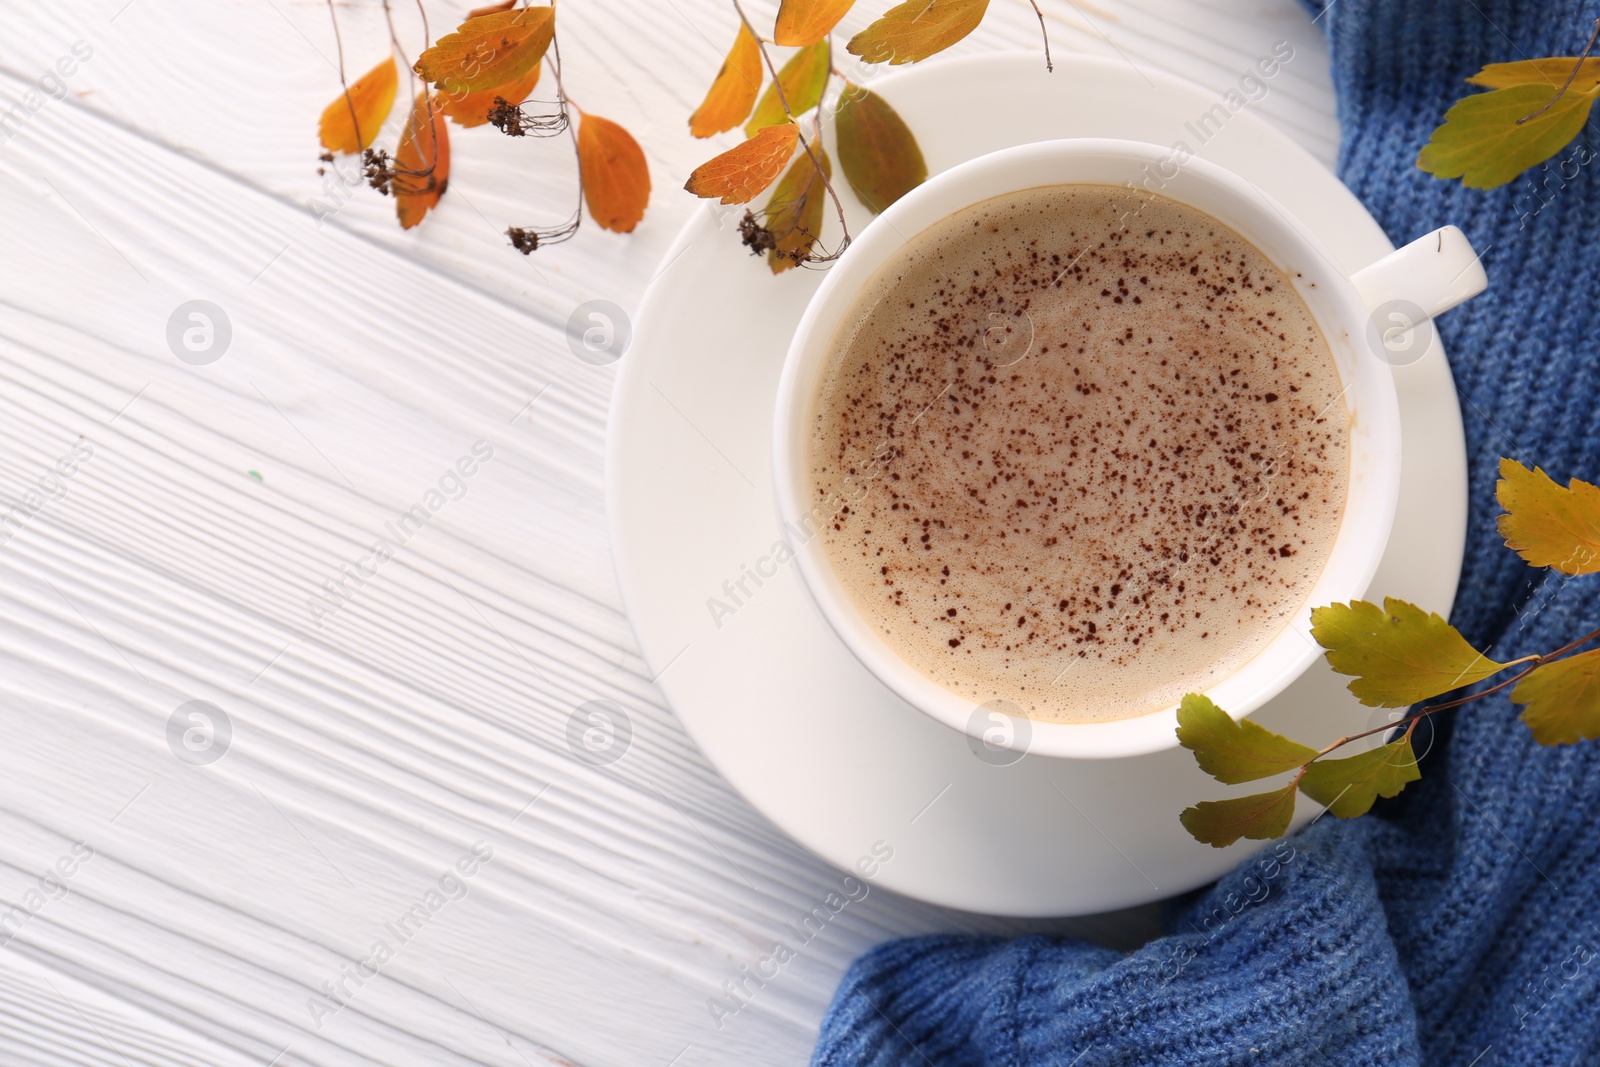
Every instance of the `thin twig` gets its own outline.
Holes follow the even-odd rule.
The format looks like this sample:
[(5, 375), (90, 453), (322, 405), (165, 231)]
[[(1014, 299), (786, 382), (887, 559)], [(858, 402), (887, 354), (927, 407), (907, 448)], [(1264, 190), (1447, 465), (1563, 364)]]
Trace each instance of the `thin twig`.
[(356, 132), (358, 143), (358, 155), (363, 154), (366, 147), (360, 127), (352, 96), (347, 82), (342, 44), (342, 38), (333, 0), (327, 0), (330, 17), (335, 35), (339, 77), (344, 97), (348, 107), (353, 128)]
[(1564, 96), (1581, 70), (1584, 63), (1600, 38), (1600, 18), (1597, 17), (1590, 37), (1570, 74), (1552, 99), (1539, 109), (1531, 114), (1516, 120), (1516, 125), (1521, 125), (1537, 117), (1547, 111)]
[(1600, 637), (1600, 630), (1596, 630), (1550, 653), (1537, 657), (1542, 662), (1546, 662), (1557, 657), (1562, 656), (1576, 648)]
[[(757, 43), (760, 54), (773, 79), (773, 86), (785, 114), (796, 126), (799, 142), (810, 158), (818, 174), (822, 176), (825, 187), (835, 206), (843, 233), (843, 238), (838, 252), (842, 252), (851, 240), (842, 203), (823, 167), (821, 160), (799, 128), (799, 121), (790, 106), (779, 77), (778, 71), (766, 47), (766, 42), (755, 30), (738, 0), (731, 0), (735, 9), (745, 27)], [(829, 46), (830, 68), (831, 64), (832, 47), (830, 38)]]
[(816, 136), (820, 137), (820, 131), (823, 120), (823, 106), (829, 83), (834, 73), (834, 69), (831, 62), (832, 46), (830, 37), (829, 46), (830, 63), (825, 71), (823, 84), (814, 112), (813, 120)]
[[(1501, 669), (1527, 663), (1528, 667), (1496, 685), (1469, 695), (1422, 708), (1405, 721), (1407, 736), (1411, 735), (1420, 721), (1438, 712), (1455, 708), (1491, 695), (1514, 685), (1540, 667), (1600, 637), (1599, 628), (1551, 652), (1523, 657), (1504, 664)], [(1317, 752), (1316, 756), (1305, 764), (1301, 770), (1338, 748), (1353, 741), (1398, 728), (1399, 723), (1391, 723), (1340, 738)]]
[[(543, 127), (538, 119), (530, 120), (528, 127), (495, 124), (508, 134), (515, 128), (519, 133), (539, 131), (542, 136), (557, 134), (564, 128), (571, 140), (577, 167), (577, 202), (573, 212), (562, 225), (549, 229), (510, 227), (505, 232), (513, 248), (527, 256), (540, 247), (567, 241), (580, 230), (583, 218), (584, 184), (582, 156), (578, 149), (577, 133), (570, 119), (569, 107), (578, 110), (580, 116), (584, 113), (567, 94), (564, 85), (558, 31), (552, 30), (551, 49), (551, 63), (556, 84), (556, 104), (558, 115), (555, 126)], [(551, 0), (552, 20), (555, 16), (556, 0)], [(517, 113), (517, 108), (508, 106), (504, 111)], [(523, 121), (518, 112), (517, 123)]]
[(1047, 72), (1053, 73), (1053, 63), (1051, 57), (1048, 34), (1043, 13), (1037, 0), (1028, 0), (1035, 12), (1040, 24), (1047, 67)]
[[(570, 102), (564, 87), (562, 64), (559, 43), (559, 36), (553, 27), (551, 43), (553, 59), (553, 67), (557, 89), (558, 108), (562, 116), (567, 119), (567, 128), (576, 160), (578, 176), (578, 202), (570, 231), (559, 239), (566, 240), (576, 233), (581, 226), (584, 191), (584, 183), (582, 157), (578, 147), (577, 133), (571, 124), (567, 109)], [(556, 16), (556, 0), (551, 0), (552, 23)]]
[[(398, 188), (395, 193), (425, 193), (435, 188), (434, 173), (439, 156), (438, 145), (438, 130), (434, 120), (434, 93), (428, 91), (428, 86), (424, 83), (423, 92), (426, 108), (431, 151), (428, 164), (424, 169), (402, 168), (397, 164), (392, 168), (394, 177), (402, 176), (426, 179), (421, 189)], [(382, 6), (393, 52), (403, 57), (407, 54), (398, 37), (394, 22), (391, 0), (382, 0)], [(407, 126), (413, 125), (416, 118), (414, 85), (416, 78), (413, 68), (407, 65), (407, 98), (410, 109), (407, 118)], [(428, 47), (426, 14), (423, 17), (424, 34), (423, 51)], [(395, 182), (391, 176), (390, 187), (395, 188)]]

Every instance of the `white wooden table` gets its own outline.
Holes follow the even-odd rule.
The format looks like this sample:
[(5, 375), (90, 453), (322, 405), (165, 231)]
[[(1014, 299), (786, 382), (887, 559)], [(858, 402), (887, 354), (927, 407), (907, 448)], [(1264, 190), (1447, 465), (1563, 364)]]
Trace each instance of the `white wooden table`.
[[(315, 117), (337, 90), (332, 27), (324, 0), (10, 0), (0, 40), (0, 112), (40, 86), (0, 135), (0, 599), (0, 1062), (7, 1064), (802, 1064), (837, 979), (854, 955), (889, 936), (931, 930), (1066, 929), (1127, 945), (1150, 932), (1149, 910), (1072, 923), (1026, 924), (942, 911), (878, 890), (843, 914), (735, 1016), (716, 1022), (706, 1003), (837, 885), (838, 873), (801, 850), (728, 789), (687, 740), (638, 657), (613, 577), (602, 508), (604, 418), (615, 371), (576, 360), (562, 332), (575, 306), (596, 297), (634, 309), (672, 235), (696, 205), (679, 185), (711, 151), (685, 128), (735, 26), (724, 0), (564, 1), (561, 18), (569, 90), (590, 109), (630, 126), (650, 157), (655, 189), (647, 219), (629, 239), (586, 228), (575, 241), (525, 259), (506, 247), (505, 226), (558, 222), (570, 208), (572, 161), (566, 145), (453, 130), (454, 171), (442, 207), (413, 233), (397, 230), (390, 201), (360, 187), (318, 225)], [(1299, 52), (1257, 108), (1330, 164), (1338, 141), (1324, 42), (1293, 0), (1043, 0), (1055, 48), (1118, 56), (1224, 90), (1279, 38)], [(232, 326), (228, 350), (207, 366), (182, 363), (167, 346), (168, 318), (192, 298), (215, 302)], [(573, 710), (597, 698), (625, 709), (633, 740), (609, 766), (579, 760), (567, 740)], [(378, 0), (336, 0), (352, 77), (387, 48)], [(1023, 0), (1000, 0), (961, 51), (1037, 47), (1038, 24)], [(445, 485), (436, 514), (382, 562), (370, 547), (481, 442), (493, 456)], [(231, 725), (198, 754), (183, 746), (186, 702), (220, 707)], [(467, 2), (427, 0), (435, 35), (454, 26)], [(414, 8), (397, 4), (399, 32), (413, 55), (421, 34)], [(843, 28), (856, 29), (889, 4), (864, 1)]]

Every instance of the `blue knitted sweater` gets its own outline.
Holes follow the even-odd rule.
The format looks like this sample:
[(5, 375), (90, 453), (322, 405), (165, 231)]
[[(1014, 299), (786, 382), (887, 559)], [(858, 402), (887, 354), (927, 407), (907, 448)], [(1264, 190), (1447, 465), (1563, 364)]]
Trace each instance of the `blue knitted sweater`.
[[(1600, 742), (1552, 749), (1536, 745), (1503, 694), (1469, 705), (1438, 730), (1420, 782), (1360, 820), (1324, 819), (1166, 911), (1166, 935), (1128, 955), (1066, 938), (1029, 937), (1007, 941), (932, 936), (882, 944), (850, 968), (823, 1023), (813, 1067), (992, 1065), (1438, 1065), (1442, 1067), (1595, 1067), (1600, 1058)], [(1462, 81), (1485, 63), (1578, 52), (1597, 12), (1577, 3), (1520, 0), (1324, 0), (1343, 134), (1339, 173), (1399, 244), (1443, 221), (1458, 222), (1484, 256), (1490, 290), (1440, 320), (1462, 402), (1470, 470), (1471, 522), (1454, 622), (1474, 644), (1502, 660), (1553, 648), (1600, 625), (1597, 577), (1570, 579), (1529, 568), (1504, 547), (1495, 529), (1497, 456), (1512, 456), (1566, 478), (1600, 476), (1600, 194), (1594, 148), (1566, 152), (1498, 191), (1468, 190), (1417, 171), (1413, 160), (1452, 101), (1472, 90)], [(1593, 123), (1582, 136), (1600, 147)]]

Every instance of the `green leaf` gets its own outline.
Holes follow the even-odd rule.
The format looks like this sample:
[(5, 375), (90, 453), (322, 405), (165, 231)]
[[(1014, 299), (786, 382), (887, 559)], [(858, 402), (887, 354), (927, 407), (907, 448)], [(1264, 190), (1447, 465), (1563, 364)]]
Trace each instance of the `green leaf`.
[(1356, 601), (1317, 608), (1312, 611), (1312, 636), (1327, 650), (1326, 659), (1336, 672), (1354, 677), (1347, 688), (1365, 705), (1384, 707), (1403, 707), (1484, 679), (1506, 667), (1474, 650), (1447, 620), (1404, 601), (1386, 597), (1383, 608), (1369, 602)]
[(1576, 137), (1586, 123), (1597, 89), (1579, 92), (1576, 84), (1554, 102), (1557, 84), (1517, 84), (1458, 100), (1446, 113), (1444, 123), (1435, 130), (1417, 158), (1417, 167), (1439, 178), (1461, 178), (1465, 187), (1486, 189), (1504, 185), (1525, 170), (1552, 157)]
[(1268, 777), (1301, 767), (1316, 756), (1316, 750), (1271, 731), (1248, 719), (1236, 721), (1207, 697), (1191, 693), (1184, 697), (1178, 711), (1177, 735), (1181, 745), (1193, 751), (1201, 769), (1225, 784), (1236, 784)]
[(1507, 545), (1533, 567), (1552, 567), (1565, 574), (1576, 575), (1600, 571), (1600, 487), (1574, 478), (1565, 489), (1538, 467), (1531, 471), (1514, 460), (1501, 458), (1497, 498), (1506, 513), (1499, 517), (1498, 527)]
[(971, 33), (980, 24), (990, 0), (908, 0), (891, 9), (848, 42), (847, 50), (869, 63), (903, 64), (919, 61), (947, 48)]
[(1180, 816), (1180, 822), (1196, 841), (1218, 848), (1227, 847), (1242, 837), (1257, 840), (1264, 840), (1280, 837), (1286, 832), (1293, 814), (1295, 801), (1295, 787), (1292, 783), (1274, 791), (1221, 801), (1204, 801), (1184, 810)]
[(776, 274), (798, 265), (810, 251), (820, 236), (827, 194), (827, 182), (832, 176), (831, 164), (818, 139), (812, 139), (809, 152), (802, 148), (774, 189), (766, 208), (766, 227), (773, 234), (774, 244), (767, 252), (768, 266)]
[(1421, 778), (1409, 734), (1402, 733), (1401, 738), (1355, 756), (1334, 760), (1319, 760), (1308, 767), (1299, 784), (1300, 790), (1340, 818), (1353, 818), (1366, 813), (1380, 795), (1387, 798), (1397, 795), (1407, 784)]
[(914, 136), (904, 121), (882, 97), (864, 88), (847, 83), (836, 107), (836, 133), (839, 161), (845, 177), (862, 203), (875, 213), (880, 212), (927, 178), (928, 172), (924, 158)]
[(1511, 701), (1525, 706), (1521, 717), (1539, 743), (1545, 745), (1572, 744), (1584, 739), (1600, 739), (1600, 649), (1539, 665), (1514, 687)]
[[(780, 69), (777, 81), (766, 89), (744, 129), (747, 137), (753, 137), (760, 129), (789, 121), (784, 110), (785, 99), (793, 116), (801, 116), (820, 102), (830, 70), (831, 57), (828, 40), (824, 38), (813, 45), (801, 49)], [(777, 87), (781, 85), (784, 96), (780, 99)]]

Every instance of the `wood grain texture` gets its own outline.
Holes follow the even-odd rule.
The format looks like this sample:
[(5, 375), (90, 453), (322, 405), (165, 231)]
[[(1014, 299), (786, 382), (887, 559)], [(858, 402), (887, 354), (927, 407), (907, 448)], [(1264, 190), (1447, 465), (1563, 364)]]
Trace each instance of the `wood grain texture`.
[[(24, 1064), (801, 1064), (840, 973), (868, 945), (910, 931), (1068, 929), (1126, 945), (1149, 931), (1147, 912), (1079, 923), (1025, 924), (947, 912), (878, 891), (848, 909), (740, 1013), (717, 1026), (705, 1004), (842, 877), (786, 840), (717, 778), (660, 702), (620, 609), (601, 513), (604, 418), (613, 372), (574, 359), (562, 331), (576, 304), (599, 296), (632, 310), (693, 203), (677, 186), (720, 143), (691, 140), (685, 128), (735, 25), (716, 0), (562, 6), (569, 89), (588, 109), (626, 124), (646, 150), (657, 188), (644, 222), (627, 238), (586, 228), (575, 241), (525, 260), (505, 247), (505, 226), (555, 223), (569, 211), (573, 161), (566, 147), (455, 129), (451, 191), (421, 228), (401, 234), (390, 201), (359, 187), (318, 225), (315, 118), (338, 87), (328, 6), (308, 0), (239, 0), (226, 4), (72, 0), (11, 10), (0, 46), (0, 97), (15, 101), (80, 40), (94, 53), (0, 148), (0, 207), (8, 221), (0, 320), (0, 501), (13, 506), (82, 440), (93, 454), (0, 537), (0, 706), (8, 739), (0, 762), (0, 970), (0, 1062)], [(1299, 51), (1259, 109), (1328, 161), (1337, 143), (1323, 45), (1291, 0), (1238, 7), (1219, 0), (1044, 1), (1055, 47), (1120, 57), (1224, 90), (1280, 37)], [(331, 617), (307, 606), (480, 440), (494, 456)], [(478, 841), (494, 851), (451, 899), (328, 1019), (307, 1006), (324, 982), (336, 981)], [(615, 701), (632, 721), (633, 742), (619, 762), (599, 768), (573, 757), (566, 731), (575, 707), (593, 698)], [(178, 362), (164, 339), (172, 310), (196, 297), (222, 306), (234, 330), (230, 349), (207, 367)], [(174, 709), (194, 698), (215, 702), (233, 721), (231, 749), (209, 767), (180, 762), (165, 739)], [(366, 70), (387, 47), (380, 5), (338, 4), (348, 70)], [(1002, 4), (961, 51), (1037, 47), (1038, 26), (1027, 4)], [(397, 28), (413, 53), (422, 38), (415, 10), (397, 6)], [(431, 31), (448, 30), (468, 5), (434, 4)], [(879, 12), (865, 3), (839, 29), (853, 33)], [(77, 841), (94, 856), (58, 873)]]

